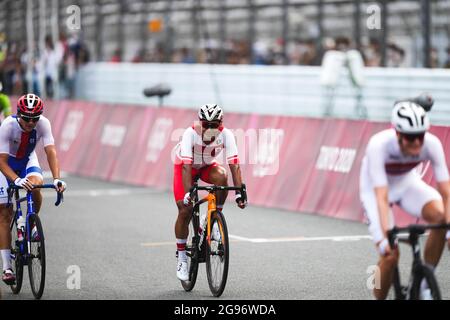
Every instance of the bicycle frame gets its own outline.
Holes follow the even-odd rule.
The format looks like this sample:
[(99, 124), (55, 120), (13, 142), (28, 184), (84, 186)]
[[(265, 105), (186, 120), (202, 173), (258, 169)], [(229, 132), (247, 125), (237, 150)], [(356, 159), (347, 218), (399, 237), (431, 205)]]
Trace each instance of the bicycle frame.
[[(403, 228), (394, 227), (393, 229), (388, 232), (388, 238), (391, 248), (394, 248), (396, 244), (395, 239), (402, 243), (406, 243), (410, 245), (413, 253), (413, 261), (408, 286), (404, 288), (401, 284), (400, 274), (397, 265), (394, 275), (393, 284), (395, 291), (396, 299), (406, 299), (410, 297), (414, 277), (420, 272), (423, 265), (419, 240), (419, 236), (425, 233), (426, 230), (435, 229), (450, 229), (450, 224), (436, 224), (424, 225), (414, 224)], [(409, 233), (407, 239), (398, 238), (398, 234), (404, 232)]]
[[(19, 196), (19, 189), (23, 189), (22, 187), (18, 187), (14, 185), (10, 185), (8, 189), (8, 201), (7, 206), (12, 205), (11, 200), (13, 192), (14, 194), (14, 201), (16, 205), (15, 211), (11, 222), (10, 229), (14, 226), (15, 221), (24, 215), (21, 207), (21, 203), (25, 201), (27, 202), (27, 212), (25, 220), (26, 241), (22, 241), (20, 248), (21, 254), (27, 256), (31, 255), (31, 236), (30, 219), (36, 214), (34, 210), (33, 202), (32, 191), (27, 191), (27, 195), (21, 198)], [(53, 184), (45, 184), (43, 185), (36, 185), (33, 189), (56, 189)], [(59, 205), (63, 199), (63, 194), (58, 192), (57, 195), (57, 201), (55, 202), (55, 206)], [(27, 244), (26, 248), (24, 247), (25, 243)], [(24, 260), (25, 264), (26, 264), (26, 259)], [(25, 253), (24, 251), (28, 251)]]
[[(206, 202), (208, 203), (207, 214), (207, 223), (206, 227), (207, 231), (206, 238), (209, 245), (211, 240), (210, 234), (211, 228), (211, 218), (212, 212), (217, 210), (215, 191), (225, 191), (238, 190), (245, 194), (246, 193), (245, 184), (242, 185), (242, 187), (215, 186), (199, 186), (196, 181), (190, 191), (191, 194), (195, 193), (195, 197), (191, 197), (196, 200), (198, 197), (197, 191), (202, 190), (208, 191), (208, 194), (200, 200), (194, 203), (193, 208), (193, 214), (199, 213), (199, 206)], [(221, 234), (223, 234), (222, 226), (219, 225)]]

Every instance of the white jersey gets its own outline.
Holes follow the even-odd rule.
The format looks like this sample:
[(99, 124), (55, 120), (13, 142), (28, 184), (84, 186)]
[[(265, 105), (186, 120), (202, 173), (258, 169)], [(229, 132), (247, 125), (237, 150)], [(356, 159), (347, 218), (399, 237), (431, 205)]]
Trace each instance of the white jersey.
[[(18, 122), (17, 116), (8, 116), (2, 123), (0, 127), (0, 154), (8, 154), (8, 165), (22, 178), (32, 176), (39, 176), (42, 180), (42, 173), (35, 150), (36, 144), (42, 139), (44, 146), (54, 145), (54, 139), (51, 130), (50, 121), (42, 115), (34, 128), (31, 132), (26, 132), (22, 130)], [(8, 189), (9, 182), (4, 174), (0, 172), (0, 204), (7, 203), (7, 193), (4, 191)]]
[[(226, 162), (230, 164), (235, 164), (239, 163), (238, 152), (237, 146), (234, 135), (228, 128), (220, 128), (216, 130), (213, 138), (211, 144), (206, 144), (199, 133), (200, 129), (195, 126), (187, 128), (183, 134), (181, 142), (176, 147), (176, 163), (192, 164), (193, 168), (198, 169), (219, 161), (225, 156), (226, 158)], [(221, 152), (225, 149), (225, 155)]]
[(19, 124), (17, 116), (8, 116), (2, 123), (0, 127), (0, 154), (9, 154), (10, 160), (16, 160), (24, 163), (28, 158), (33, 157), (36, 144), (42, 139), (44, 146), (54, 145), (54, 139), (51, 130), (51, 125), (49, 120), (43, 116), (40, 116), (40, 119), (37, 123), (35, 128), (30, 132), (23, 131)]
[(449, 175), (442, 144), (436, 136), (428, 132), (425, 135), (423, 145), (419, 156), (410, 156), (404, 155), (401, 151), (395, 129), (388, 129), (375, 134), (369, 141), (362, 164), (362, 175), (365, 174), (370, 180), (372, 187), (377, 187), (388, 186), (391, 180), (397, 180), (413, 172), (417, 165), (424, 161), (429, 160), (432, 165), (436, 181), (440, 182), (449, 180)]
[[(440, 141), (435, 135), (426, 132), (420, 154), (414, 157), (405, 155), (401, 152), (395, 129), (388, 129), (375, 134), (369, 141), (362, 164), (360, 179), (360, 196), (369, 224), (369, 230), (376, 244), (384, 238), (374, 188), (379, 187), (388, 187), (388, 201), (392, 204), (398, 204), (401, 208), (414, 217), (421, 218), (423, 206), (434, 200), (442, 201), (441, 195), (432, 187), (424, 182), (416, 168), (422, 161), (430, 161), (432, 165), (436, 182), (449, 181), (449, 175), (446, 163), (444, 151)], [(389, 228), (394, 227), (394, 216), (390, 209), (389, 214)]]

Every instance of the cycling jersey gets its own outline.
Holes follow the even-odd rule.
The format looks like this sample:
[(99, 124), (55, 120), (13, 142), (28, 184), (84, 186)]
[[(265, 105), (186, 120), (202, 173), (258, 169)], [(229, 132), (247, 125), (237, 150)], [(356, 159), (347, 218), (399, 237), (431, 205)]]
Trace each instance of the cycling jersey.
[[(238, 151), (234, 135), (229, 129), (221, 127), (217, 131), (213, 131), (214, 138), (211, 139), (211, 143), (207, 144), (203, 141), (201, 134), (201, 127), (194, 125), (185, 130), (180, 143), (175, 146), (175, 156), (176, 154), (174, 169), (173, 189), (175, 201), (181, 201), (187, 191), (184, 189), (182, 177), (182, 168), (183, 164), (192, 164), (192, 177), (199, 176), (202, 181), (209, 183), (209, 174), (211, 170), (218, 165), (224, 155), (228, 164), (239, 164)], [(223, 155), (223, 149), (226, 149)]]
[[(369, 229), (376, 243), (384, 238), (380, 223), (378, 208), (374, 188), (379, 187), (388, 187), (388, 200), (391, 204), (396, 203), (412, 216), (420, 217), (425, 204), (433, 200), (442, 200), (441, 195), (433, 188), (424, 182), (416, 168), (421, 162), (429, 160), (432, 165), (435, 178), (437, 182), (449, 181), (449, 175), (442, 144), (436, 136), (428, 132), (425, 135), (420, 154), (416, 156), (404, 155), (401, 151), (395, 129), (388, 129), (375, 134), (369, 141), (362, 163), (360, 175), (360, 198), (370, 225)], [(390, 211), (390, 228), (394, 222)]]
[(204, 142), (200, 132), (201, 132), (200, 126), (193, 125), (184, 131), (181, 142), (176, 147), (176, 163), (192, 164), (193, 168), (199, 169), (218, 161), (223, 157), (222, 151), (225, 149), (226, 163), (233, 164), (239, 163), (238, 151), (234, 135), (229, 129), (223, 127), (219, 128), (214, 137), (212, 142), (208, 144)]
[(43, 140), (44, 147), (50, 145), (54, 145), (54, 139), (51, 130), (50, 120), (40, 115), (40, 119), (37, 123), (35, 128), (30, 133), (23, 131), (19, 124), (17, 116), (9, 116), (4, 121), (0, 127), (0, 154), (8, 154), (9, 158), (8, 162), (13, 170), (21, 170), (25, 167), (34, 151), (39, 140)]
[[(10, 116), (6, 118), (0, 127), (0, 154), (9, 154), (8, 165), (22, 178), (34, 175), (42, 178), (42, 173), (35, 150), (36, 144), (42, 139), (44, 146), (54, 145), (54, 139), (51, 130), (51, 126), (48, 119), (41, 115), (39, 120), (36, 125), (35, 129), (28, 133), (21, 129), (17, 116)], [(0, 204), (7, 202), (7, 196), (6, 192), (9, 182), (5, 175), (0, 172)]]
[(437, 182), (449, 180), (449, 175), (442, 145), (439, 139), (431, 133), (427, 132), (424, 137), (424, 141), (419, 157), (405, 155), (401, 152), (397, 136), (394, 129), (387, 129), (376, 134), (369, 140), (362, 166), (363, 170), (369, 175), (373, 187), (387, 186), (389, 181), (396, 177), (404, 175), (409, 173), (420, 163), (427, 160), (431, 161)]

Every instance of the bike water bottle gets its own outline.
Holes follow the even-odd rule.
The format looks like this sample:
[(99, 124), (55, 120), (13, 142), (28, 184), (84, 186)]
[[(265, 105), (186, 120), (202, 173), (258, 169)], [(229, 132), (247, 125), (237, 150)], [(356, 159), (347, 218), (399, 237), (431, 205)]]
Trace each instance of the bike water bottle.
[(22, 216), (20, 216), (17, 220), (17, 229), (18, 241), (22, 241), (24, 240), (25, 226), (25, 218)]

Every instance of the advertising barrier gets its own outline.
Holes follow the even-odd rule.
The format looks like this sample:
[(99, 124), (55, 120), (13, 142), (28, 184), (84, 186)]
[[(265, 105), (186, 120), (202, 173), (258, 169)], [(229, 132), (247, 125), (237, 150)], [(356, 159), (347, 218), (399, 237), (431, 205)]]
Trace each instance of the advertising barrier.
[[(359, 198), (359, 171), (367, 142), (373, 134), (390, 126), (389, 124), (358, 120), (326, 119), (231, 113), (225, 112), (224, 125), (233, 131), (237, 141), (243, 177), (248, 189), (249, 203), (253, 205), (303, 212), (356, 221), (365, 221)], [(172, 190), (173, 168), (173, 149), (180, 140), (184, 130), (197, 120), (196, 110), (168, 108), (146, 108), (139, 106), (102, 104), (82, 101), (47, 101), (44, 115), (51, 120), (61, 168), (71, 174), (118, 182), (151, 187), (168, 191)], [(447, 151), (450, 147), (449, 128), (433, 126), (431, 132), (438, 136)], [(419, 166), (426, 182), (435, 185), (430, 163), (424, 163)], [(396, 208), (396, 222), (402, 224), (416, 221)], [(41, 149), (39, 155), (42, 168), (48, 167)]]

